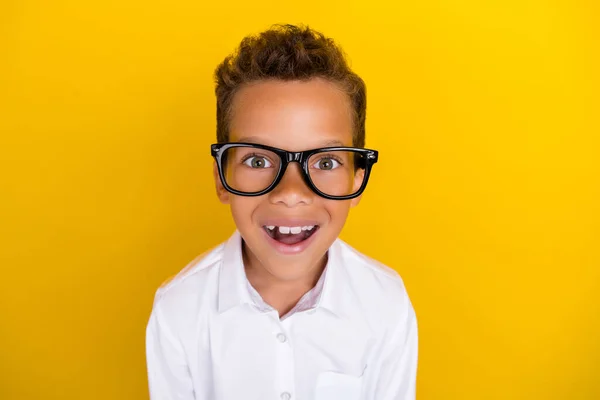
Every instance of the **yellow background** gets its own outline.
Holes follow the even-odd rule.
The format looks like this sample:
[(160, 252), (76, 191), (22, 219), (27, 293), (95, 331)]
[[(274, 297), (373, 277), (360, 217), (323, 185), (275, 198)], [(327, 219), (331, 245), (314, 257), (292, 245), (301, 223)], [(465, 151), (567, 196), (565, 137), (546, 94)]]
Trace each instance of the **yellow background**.
[(599, 72), (600, 9), (597, 1), (484, 0), (252, 2), (156, 1), (4, 0), (0, 6), (0, 267), (0, 399), (147, 399), (144, 335), (155, 289), (196, 255), (227, 238), (234, 228), (227, 208), (218, 204), (213, 188), (209, 147), (215, 137), (215, 104), (211, 71), (245, 36), (279, 22), (306, 23), (336, 39), (350, 56), (351, 64), (368, 84), (367, 145), (382, 152), (362, 204), (353, 212), (342, 237), (362, 251), (397, 269), (403, 275), (420, 322), (419, 400), (532, 399), (600, 399), (600, 135)]

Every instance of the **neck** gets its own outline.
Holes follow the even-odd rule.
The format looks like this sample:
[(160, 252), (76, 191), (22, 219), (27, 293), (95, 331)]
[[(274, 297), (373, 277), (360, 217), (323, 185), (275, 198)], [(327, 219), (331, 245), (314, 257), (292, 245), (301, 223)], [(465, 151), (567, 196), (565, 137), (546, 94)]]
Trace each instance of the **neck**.
[(312, 289), (318, 281), (324, 269), (327, 262), (327, 253), (320, 259), (315, 266), (307, 269), (307, 274), (289, 279), (279, 277), (270, 272), (252, 253), (243, 242), (243, 260), (247, 278), (250, 283), (261, 296), (264, 301), (279, 311), (280, 316), (284, 315), (295, 306), (302, 296)]

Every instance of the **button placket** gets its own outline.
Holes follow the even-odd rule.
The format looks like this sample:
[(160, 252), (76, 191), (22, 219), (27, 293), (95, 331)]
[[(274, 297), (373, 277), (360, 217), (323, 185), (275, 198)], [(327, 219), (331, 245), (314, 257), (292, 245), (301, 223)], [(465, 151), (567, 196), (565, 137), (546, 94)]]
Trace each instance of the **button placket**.
[(292, 339), (289, 334), (291, 325), (291, 320), (293, 316), (282, 321), (278, 321), (279, 332), (275, 334), (275, 338), (278, 342), (276, 351), (277, 357), (277, 361), (278, 379), (276, 384), (279, 389), (280, 397), (283, 400), (291, 400), (295, 389), (295, 359), (292, 346)]
[(285, 334), (283, 333), (278, 333), (280, 334), (276, 334), (278, 335), (276, 336), (279, 341), (279, 342), (284, 343), (287, 341), (287, 338)]
[(291, 394), (288, 392), (283, 392), (280, 397), (281, 397), (282, 400), (290, 400), (291, 398)]

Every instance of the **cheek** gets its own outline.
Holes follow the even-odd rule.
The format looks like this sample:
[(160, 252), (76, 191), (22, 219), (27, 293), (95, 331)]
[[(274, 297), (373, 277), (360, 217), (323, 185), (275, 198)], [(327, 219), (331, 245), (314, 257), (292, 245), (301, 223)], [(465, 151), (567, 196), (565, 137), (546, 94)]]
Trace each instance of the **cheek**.
[(258, 208), (262, 201), (262, 197), (246, 197), (242, 196), (232, 195), (230, 203), (231, 212), (234, 220), (238, 228), (243, 229), (246, 227), (251, 225), (254, 212)]
[(350, 201), (346, 200), (342, 201), (331, 200), (327, 200), (324, 207), (328, 213), (330, 217), (330, 224), (336, 227), (340, 227), (343, 226), (349, 213), (350, 207)]

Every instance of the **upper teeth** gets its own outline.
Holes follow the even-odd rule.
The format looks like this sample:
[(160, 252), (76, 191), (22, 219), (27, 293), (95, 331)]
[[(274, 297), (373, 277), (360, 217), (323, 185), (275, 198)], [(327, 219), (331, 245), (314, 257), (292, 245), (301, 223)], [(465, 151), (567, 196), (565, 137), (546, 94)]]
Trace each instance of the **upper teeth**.
[[(301, 231), (311, 230), (314, 228), (314, 224), (310, 226), (294, 226), (296, 227), (279, 226), (277, 227), (280, 234), (296, 234), (301, 233)], [(276, 226), (266, 226), (266, 228), (270, 230), (275, 230)]]

